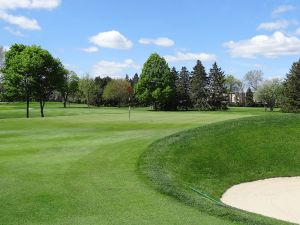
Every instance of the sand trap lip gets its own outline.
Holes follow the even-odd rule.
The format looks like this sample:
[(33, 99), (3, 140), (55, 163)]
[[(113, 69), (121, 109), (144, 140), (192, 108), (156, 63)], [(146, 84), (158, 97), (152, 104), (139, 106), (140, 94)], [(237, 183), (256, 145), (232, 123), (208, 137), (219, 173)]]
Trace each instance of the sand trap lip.
[(290, 222), (300, 224), (300, 177), (280, 177), (278, 178), (273, 178), (251, 182), (239, 184), (232, 187), (227, 190), (222, 196), (221, 201), (228, 205), (247, 211)]

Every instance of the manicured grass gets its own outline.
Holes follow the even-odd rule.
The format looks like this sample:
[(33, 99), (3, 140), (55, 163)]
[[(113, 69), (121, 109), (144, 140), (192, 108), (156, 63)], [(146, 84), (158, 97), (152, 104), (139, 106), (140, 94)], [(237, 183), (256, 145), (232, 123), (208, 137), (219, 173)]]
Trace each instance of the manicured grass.
[(89, 109), (82, 105), (71, 108), (63, 109), (61, 104), (47, 102), (45, 112), (49, 117), (39, 118), (38, 113), (34, 114), (38, 104), (31, 104), (35, 118), (24, 119), (24, 103), (14, 104), (0, 103), (0, 154), (0, 225), (46, 225), (67, 224), (71, 225), (120, 224), (140, 225), (147, 224), (151, 225), (156, 224), (205, 224), (210, 225), (225, 224), (240, 224), (204, 213), (197, 209), (186, 205), (169, 196), (160, 193), (152, 188), (138, 170), (138, 161), (141, 155), (152, 142), (180, 131), (205, 125), (211, 123), (255, 115), (263, 113), (263, 109), (250, 109), (243, 112), (233, 109), (228, 112), (152, 112), (145, 109), (134, 109), (132, 113), (132, 121), (128, 121), (127, 108), (95, 108)]
[[(83, 104), (70, 104), (70, 108), (68, 105), (68, 110), (64, 110), (63, 108), (63, 104), (61, 103), (51, 102), (47, 102), (45, 106), (45, 116), (47, 117), (60, 116), (65, 116), (76, 115), (80, 114), (87, 113), (89, 114), (94, 112), (92, 107), (90, 110), (86, 111), (82, 110), (83, 108), (87, 108), (87, 106)], [(0, 119), (15, 118), (24, 118), (26, 114), (26, 107), (25, 103), (21, 102), (17, 103), (10, 103), (0, 102)], [(32, 102), (29, 109), (31, 118), (38, 117), (40, 117), (40, 112), (39, 103), (33, 102)]]
[[(218, 201), (224, 191), (235, 184), (267, 178), (286, 176), (300, 176), (300, 115), (278, 114), (248, 118), (217, 123), (183, 132), (178, 133), (158, 141), (151, 145), (141, 158), (140, 169), (150, 180), (153, 186), (162, 192), (175, 197), (185, 203), (213, 215), (217, 215), (221, 218), (227, 218), (233, 221), (239, 221), (245, 224), (289, 224), (284, 222), (277, 221), (238, 210), (221, 206), (204, 197), (203, 193), (209, 197)], [(195, 193), (191, 188), (198, 189), (202, 194)]]

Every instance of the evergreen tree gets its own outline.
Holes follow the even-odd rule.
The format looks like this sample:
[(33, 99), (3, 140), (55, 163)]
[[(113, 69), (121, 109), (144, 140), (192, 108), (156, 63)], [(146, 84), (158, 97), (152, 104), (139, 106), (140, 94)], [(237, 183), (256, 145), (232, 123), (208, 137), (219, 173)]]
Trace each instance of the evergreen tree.
[(250, 107), (255, 105), (254, 100), (254, 95), (250, 87), (249, 87), (246, 92), (246, 106), (249, 107)]
[(218, 66), (216, 62), (215, 62), (210, 70), (209, 76), (210, 80), (210, 106), (212, 110), (227, 110), (228, 98), (227, 94), (226, 93), (225, 80), (225, 76), (223, 71)]
[(208, 91), (209, 79), (205, 70), (205, 69), (200, 60), (199, 59), (193, 69), (191, 79), (191, 100), (193, 104), (194, 107), (200, 110), (205, 110), (209, 108), (208, 99), (209, 94)]
[(138, 82), (139, 80), (139, 75), (136, 73), (135, 73), (131, 81), (131, 84), (133, 88)]
[(288, 112), (300, 112), (300, 60), (297, 62), (293, 63), (292, 67), (287, 75), (284, 86), (284, 98), (283, 111)]
[(135, 87), (135, 92), (136, 96), (140, 102), (146, 105), (152, 104), (155, 110), (168, 110), (172, 109), (172, 99), (174, 95), (173, 84), (173, 80), (171, 72), (169, 67), (164, 58), (161, 57), (157, 53), (151, 54), (145, 63), (143, 67), (139, 82)]
[(177, 107), (179, 102), (178, 102), (177, 85), (178, 80), (179, 76), (179, 74), (175, 67), (172, 67), (171, 72), (172, 81), (173, 85), (172, 87), (173, 91), (174, 95), (173, 93), (172, 104), (172, 108), (175, 110), (177, 110)]
[(179, 76), (176, 83), (176, 87), (177, 93), (176, 98), (177, 96), (178, 104), (179, 108), (182, 108), (186, 110), (191, 106), (190, 93), (191, 84), (190, 81), (190, 73), (187, 69), (186, 67), (182, 67), (181, 72), (180, 70)]

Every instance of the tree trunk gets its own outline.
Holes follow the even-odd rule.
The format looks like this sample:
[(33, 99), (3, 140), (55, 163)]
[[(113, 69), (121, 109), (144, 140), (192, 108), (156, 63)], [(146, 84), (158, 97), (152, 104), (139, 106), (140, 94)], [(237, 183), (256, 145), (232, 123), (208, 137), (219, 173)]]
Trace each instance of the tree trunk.
[(63, 104), (64, 104), (64, 108), (66, 108), (68, 99), (68, 94), (65, 94), (64, 98), (63, 96), (64, 101)]
[(41, 117), (44, 117), (44, 103), (45, 105), (44, 101), (40, 100), (40, 109)]
[(29, 93), (26, 93), (26, 118), (29, 118)]

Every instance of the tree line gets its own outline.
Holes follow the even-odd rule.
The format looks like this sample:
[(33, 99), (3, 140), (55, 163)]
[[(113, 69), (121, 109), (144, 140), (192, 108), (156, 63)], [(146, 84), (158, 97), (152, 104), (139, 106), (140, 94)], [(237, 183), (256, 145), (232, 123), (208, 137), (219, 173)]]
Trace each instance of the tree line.
[(155, 53), (151, 54), (144, 64), (140, 77), (137, 73), (130, 78), (127, 74), (125, 79), (113, 79), (108, 76), (94, 78), (87, 75), (79, 77), (75, 72), (65, 69), (60, 60), (55, 58), (47, 51), (36, 45), (28, 46), (20, 44), (14, 44), (5, 53), (0, 46), (0, 65), (1, 69), (0, 96), (0, 101), (26, 101), (26, 116), (29, 117), (29, 105), (31, 101), (38, 101), (40, 105), (41, 116), (44, 116), (45, 101), (62, 101), (65, 108), (71, 103), (85, 103), (89, 106), (117, 106), (128, 105), (130, 96), (130, 104), (140, 106), (152, 106), (154, 110), (227, 110), (232, 100), (233, 96), (237, 99), (244, 98), (243, 102), (235, 101), (236, 106), (264, 106), (272, 111), (274, 107), (281, 107), (284, 112), (298, 112), (300, 107), (300, 61), (294, 63), (285, 80), (275, 79), (263, 82), (263, 73), (259, 70), (248, 71), (242, 81), (231, 75), (226, 75), (216, 63), (207, 71), (199, 59), (190, 72), (184, 65), (179, 71), (174, 67), (170, 69), (164, 58)]
[(26, 117), (29, 117), (30, 101), (39, 101), (41, 117), (44, 117), (44, 109), (46, 101), (62, 101), (65, 108), (70, 102), (79, 103), (86, 103), (90, 108), (90, 105), (101, 106), (99, 105), (120, 106), (128, 103), (128, 87), (133, 86), (137, 83), (139, 78), (136, 73), (131, 80), (127, 75), (126, 79), (113, 79), (109, 77), (97, 77), (93, 78), (88, 75), (80, 77), (73, 71), (70, 71), (65, 68), (59, 59), (55, 58), (46, 50), (37, 45), (28, 46), (21, 44), (13, 44), (7, 52), (0, 46), (0, 101), (12, 102), (13, 101), (26, 101)]
[(225, 83), (225, 75), (221, 68), (215, 62), (212, 66), (208, 74), (205, 69), (200, 60), (198, 60), (191, 73), (189, 72), (186, 67), (182, 67), (178, 72), (174, 66), (171, 70), (164, 58), (155, 53), (148, 58), (143, 67), (140, 79), (135, 88), (136, 97), (141, 104), (153, 106), (154, 110), (187, 110), (193, 108), (201, 110), (227, 110), (228, 101), (227, 99)]

